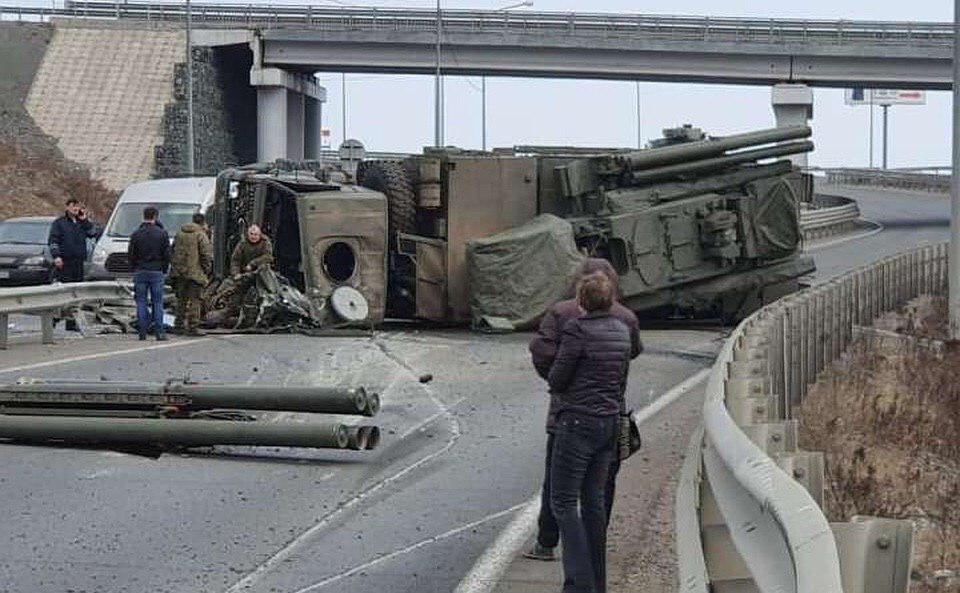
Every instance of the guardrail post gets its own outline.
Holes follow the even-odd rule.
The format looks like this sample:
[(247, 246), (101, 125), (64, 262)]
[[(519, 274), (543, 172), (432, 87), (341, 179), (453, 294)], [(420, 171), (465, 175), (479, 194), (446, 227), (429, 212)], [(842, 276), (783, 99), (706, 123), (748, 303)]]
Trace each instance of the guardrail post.
[(55, 312), (49, 310), (41, 313), (41, 319), (42, 341), (43, 344), (54, 344), (54, 318)]
[(9, 315), (5, 314), (0, 314), (0, 350), (4, 350), (7, 349)]

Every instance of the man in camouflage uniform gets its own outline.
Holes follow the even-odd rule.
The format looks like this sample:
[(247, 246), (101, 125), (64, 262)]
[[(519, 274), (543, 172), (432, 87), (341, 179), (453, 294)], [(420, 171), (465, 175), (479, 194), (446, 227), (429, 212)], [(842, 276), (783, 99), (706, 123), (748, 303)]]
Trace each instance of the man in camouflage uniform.
[(177, 299), (177, 311), (175, 325), (175, 330), (186, 335), (196, 336), (204, 334), (199, 327), (201, 311), (201, 297), (203, 289), (207, 286), (212, 268), (213, 252), (211, 242), (207, 235), (204, 214), (196, 213), (193, 217), (193, 222), (183, 225), (174, 241), (170, 278), (175, 290)]
[(246, 238), (238, 243), (232, 253), (230, 261), (230, 272), (233, 277), (258, 271), (263, 265), (273, 265), (273, 248), (270, 239), (263, 234), (259, 226), (254, 224), (248, 228)]

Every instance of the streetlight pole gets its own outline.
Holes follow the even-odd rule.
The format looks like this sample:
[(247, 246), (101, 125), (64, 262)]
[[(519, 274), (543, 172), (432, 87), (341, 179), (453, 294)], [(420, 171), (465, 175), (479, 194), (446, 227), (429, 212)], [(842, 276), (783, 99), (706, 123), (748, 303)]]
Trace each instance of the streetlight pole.
[(441, 69), (442, 51), (441, 47), (442, 39), (442, 23), (441, 0), (437, 0), (436, 9), (436, 53), (435, 76), (435, 139), (434, 143), (435, 147), (440, 147), (444, 144), (443, 133), (443, 102), (441, 86)]
[(341, 72), (341, 91), (342, 123), (343, 142), (347, 141), (347, 113), (346, 90), (346, 83), (345, 72)]
[(869, 168), (874, 168), (874, 105), (872, 95), (872, 88), (866, 92), (870, 93), (869, 114)]
[(888, 112), (890, 105), (882, 104), (883, 114), (882, 149), (883, 150), (882, 159), (882, 167), (885, 171), (888, 167)]
[(953, 81), (953, 108), (952, 112), (953, 126), (951, 192), (951, 213), (949, 257), (948, 266), (950, 337), (954, 340), (960, 339), (960, 0), (955, 0), (954, 30)]
[(482, 112), (482, 149), (485, 153), (487, 149), (487, 134), (486, 111), (486, 76), (481, 77)]
[(636, 94), (637, 128), (637, 150), (642, 149), (641, 117), (641, 103), (640, 82), (638, 79), (636, 82)]
[(192, 56), (192, 25), (191, 4), (190, 0), (186, 0), (186, 62), (187, 84), (187, 130), (186, 137), (187, 145), (186, 149), (187, 169), (190, 175), (195, 175), (194, 98), (194, 84)]

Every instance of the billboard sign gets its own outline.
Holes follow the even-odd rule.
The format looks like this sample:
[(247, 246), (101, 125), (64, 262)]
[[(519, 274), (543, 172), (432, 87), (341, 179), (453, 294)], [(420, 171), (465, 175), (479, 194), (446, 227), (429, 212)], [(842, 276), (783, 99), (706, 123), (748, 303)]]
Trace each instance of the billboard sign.
[(856, 88), (845, 90), (845, 104), (854, 106), (859, 105), (924, 105), (926, 101), (926, 91), (911, 90), (870, 89)]

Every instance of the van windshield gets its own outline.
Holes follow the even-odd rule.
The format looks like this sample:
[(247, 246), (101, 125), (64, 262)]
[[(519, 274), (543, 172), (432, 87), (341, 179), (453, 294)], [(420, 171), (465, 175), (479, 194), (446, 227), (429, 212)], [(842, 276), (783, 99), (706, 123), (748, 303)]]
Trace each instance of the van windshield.
[(142, 223), (144, 207), (153, 206), (159, 210), (159, 221), (168, 232), (172, 235), (178, 231), (182, 225), (191, 222), (192, 215), (200, 209), (197, 204), (183, 203), (126, 203), (117, 206), (109, 226), (105, 234), (110, 237), (128, 238)]

